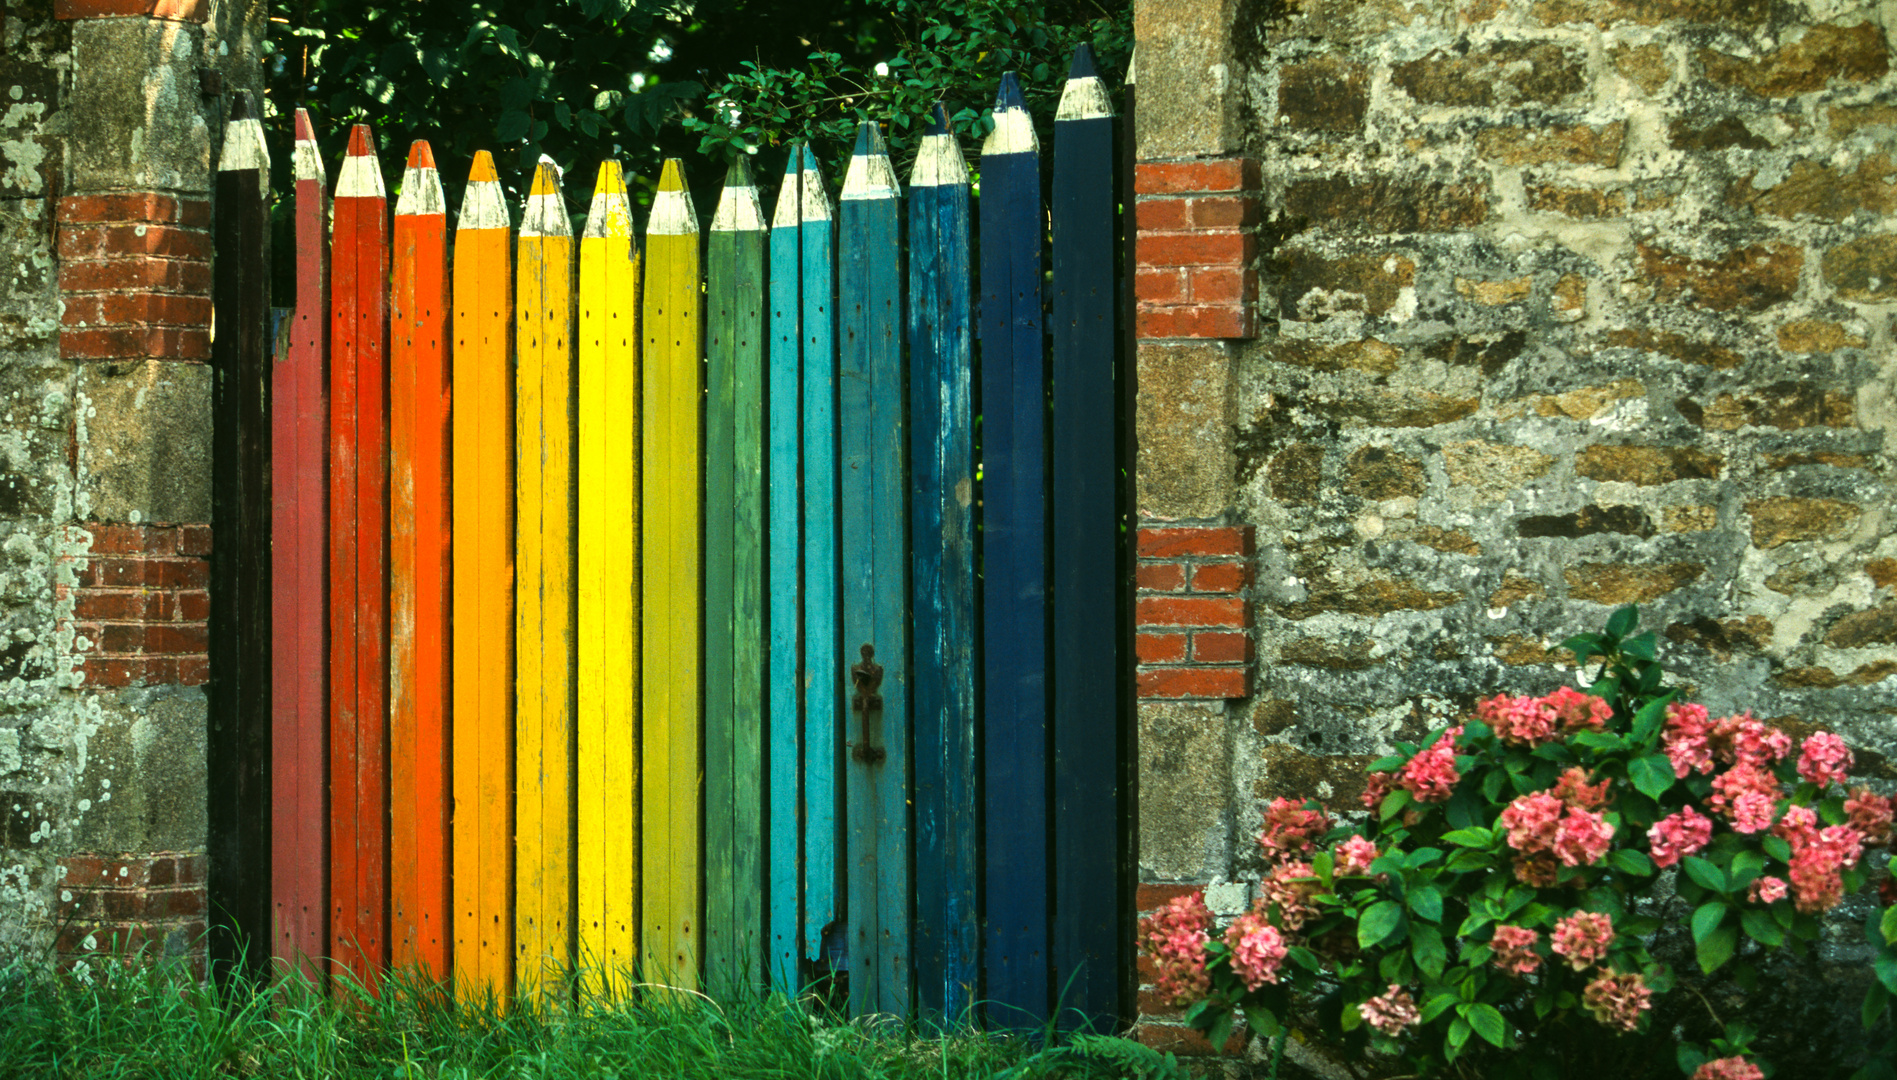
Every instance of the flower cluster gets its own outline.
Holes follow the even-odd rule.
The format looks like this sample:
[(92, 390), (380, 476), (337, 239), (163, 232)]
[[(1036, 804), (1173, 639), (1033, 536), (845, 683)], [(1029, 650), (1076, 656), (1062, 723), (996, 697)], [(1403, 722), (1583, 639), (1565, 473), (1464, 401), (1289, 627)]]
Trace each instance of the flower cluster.
[(1853, 760), (1852, 752), (1839, 736), (1828, 732), (1817, 732), (1804, 741), (1797, 767), (1797, 775), (1822, 789), (1832, 783), (1846, 783)]
[(1155, 983), (1162, 996), (1176, 1005), (1187, 1005), (1205, 996), (1211, 986), (1205, 965), (1205, 950), (1212, 921), (1211, 913), (1204, 903), (1202, 892), (1196, 891), (1187, 896), (1176, 897), (1168, 905), (1140, 922), (1139, 934), (1142, 951), (1152, 958), (1156, 976)]
[(1604, 959), (1616, 936), (1611, 919), (1608, 915), (1583, 911), (1576, 911), (1556, 922), (1552, 937), (1552, 952), (1565, 958), (1570, 968), (1579, 972)]
[(1270, 923), (1267, 913), (1260, 907), (1250, 912), (1240, 916), (1228, 927), (1224, 939), (1231, 950), (1231, 965), (1249, 992), (1265, 984), (1278, 982), (1279, 970), (1289, 950), (1280, 931)]
[(1710, 843), (1713, 831), (1713, 821), (1688, 806), (1662, 819), (1648, 830), (1651, 857), (1656, 866), (1663, 868), (1673, 866), (1685, 857), (1697, 854)]
[(1877, 795), (1863, 786), (1853, 790), (1843, 803), (1850, 827), (1858, 832), (1867, 844), (1887, 844), (1892, 840), (1894, 807), (1890, 799)]
[(1599, 1023), (1626, 1032), (1632, 1032), (1638, 1029), (1642, 1016), (1650, 1007), (1651, 993), (1640, 973), (1604, 973), (1586, 986), (1582, 1002)]
[(1308, 919), (1317, 914), (1313, 899), (1324, 890), (1315, 878), (1312, 864), (1305, 862), (1282, 862), (1277, 865), (1260, 881), (1260, 904), (1278, 908), (1278, 923), (1286, 930), (1294, 931), (1300, 929)]
[(1386, 992), (1362, 1002), (1359, 1008), (1365, 1022), (1385, 1034), (1393, 1036), (1419, 1021), (1420, 1015), (1411, 994), (1398, 984), (1390, 984)]
[(1662, 746), (1679, 777), (1684, 778), (1693, 772), (1709, 775), (1721, 763), (1765, 772), (1789, 754), (1792, 744), (1789, 736), (1744, 713), (1713, 720), (1702, 705), (1676, 702), (1667, 707)]
[(1737, 1055), (1705, 1062), (1692, 1075), (1691, 1080), (1764, 1080), (1764, 1073), (1758, 1066)]
[(1331, 828), (1331, 819), (1321, 810), (1306, 809), (1303, 804), (1287, 798), (1277, 798), (1267, 807), (1259, 842), (1268, 863), (1309, 856), (1316, 848), (1318, 839)]
[(1398, 786), (1410, 792), (1416, 802), (1426, 804), (1447, 802), (1461, 776), (1456, 767), (1456, 741), (1463, 732), (1462, 725), (1446, 730), (1436, 741), (1413, 757), (1400, 772)]
[(1567, 687), (1562, 687), (1543, 697), (1498, 695), (1477, 704), (1475, 712), (1477, 718), (1489, 726), (1504, 743), (1515, 746), (1532, 747), (1553, 741), (1560, 736), (1585, 731), (1602, 731), (1612, 714), (1612, 708), (1605, 700)]
[(1541, 936), (1533, 929), (1505, 924), (1497, 924), (1490, 944), (1494, 954), (1492, 962), (1497, 968), (1512, 976), (1525, 976), (1540, 966), (1542, 958), (1534, 948)]
[(1344, 876), (1362, 876), (1369, 874), (1369, 867), (1382, 853), (1375, 843), (1360, 835), (1352, 835), (1337, 846), (1335, 872)]
[[(1613, 841), (1614, 829), (1600, 812), (1565, 802), (1554, 792), (1543, 791), (1519, 796), (1500, 814), (1499, 822), (1507, 831), (1509, 845), (1520, 854), (1516, 862), (1517, 877), (1529, 884), (1553, 884), (1554, 862), (1570, 867), (1591, 865), (1604, 858)], [(1595, 792), (1585, 784), (1568, 783), (1570, 794), (1576, 789), (1590, 798)]]

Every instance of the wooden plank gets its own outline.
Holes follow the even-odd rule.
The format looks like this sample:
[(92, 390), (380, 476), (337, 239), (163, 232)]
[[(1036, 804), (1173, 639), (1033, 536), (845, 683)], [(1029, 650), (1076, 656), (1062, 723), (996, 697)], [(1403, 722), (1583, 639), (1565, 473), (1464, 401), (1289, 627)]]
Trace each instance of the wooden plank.
[(909, 754), (908, 595), (907, 591), (905, 373), (902, 365), (898, 214), (899, 187), (876, 123), (863, 121), (840, 197), (838, 406), (843, 636), (849, 668), (850, 714), (847, 718), (848, 910), (851, 1012), (908, 1015), (911, 1005), (909, 934), (910, 873), (907, 796)]
[(215, 676), (210, 685), (208, 766), (218, 782), (212, 786), (207, 808), (213, 826), (211, 895), (234, 932), (213, 939), (213, 959), (261, 974), (272, 934), (270, 803), (272, 723), (270, 436), (268, 313), (269, 158), (260, 121), (249, 117), (247, 101), (227, 124), (214, 189), (221, 210), (213, 225), (214, 262), (213, 409), (221, 422), (214, 427), (211, 519), (218, 546), (213, 564), (208, 646)]
[(390, 909), (393, 962), (431, 980), (447, 979), (451, 973), (449, 697), (453, 678), (449, 663), (451, 538), (448, 330), (449, 306), (445, 200), (429, 144), (419, 140), (412, 144), (394, 214), (390, 370), (390, 831)]
[[(1122, 103), (1123, 107), (1117, 163), (1121, 204), (1120, 361), (1117, 371), (1116, 404), (1120, 428), (1119, 549), (1116, 579), (1124, 583), (1136, 581), (1138, 526), (1136, 439), (1131, 435), (1138, 402), (1138, 349), (1136, 259), (1137, 228), (1133, 215), (1138, 160), (1135, 79), (1137, 48), (1129, 53)], [(1119, 836), (1122, 865), (1137, 864), (1137, 706), (1135, 665), (1124, 658), (1134, 655), (1135, 589), (1122, 586), (1117, 599), (1122, 661), (1116, 682), (1121, 711), (1116, 719), (1120, 736), (1120, 771), (1118, 779), (1123, 794)], [(1136, 926), (1138, 875), (1136, 871), (1117, 875), (1115, 900), (1119, 911), (1121, 941), (1131, 940)], [(1123, 1005), (1134, 998), (1140, 978), (1129, 963), (1122, 966), (1119, 997)]]
[(642, 771), (643, 824), (641, 887), (642, 950), (647, 977), (696, 990), (701, 947), (700, 799), (702, 718), (700, 686), (702, 528), (700, 459), (702, 376), (699, 228), (679, 161), (668, 158), (655, 196), (647, 231), (643, 327), (645, 335), (643, 382), (646, 422), (642, 428), (644, 556), (642, 560)]
[(578, 755), (577, 884), (580, 963), (598, 975), (597, 988), (623, 988), (630, 984), (637, 948), (638, 849), (637, 734), (639, 679), (638, 624), (639, 507), (638, 284), (639, 260), (620, 164), (610, 161), (600, 167), (580, 247), (578, 350)]
[(707, 365), (705, 484), (705, 745), (706, 759), (705, 966), (708, 989), (721, 998), (735, 997), (758, 988), (762, 940), (762, 908), (760, 729), (762, 721), (761, 529), (762, 333), (764, 224), (748, 164), (741, 158), (731, 164), (710, 231), (706, 261)]
[(516, 595), (516, 981), (525, 992), (552, 988), (573, 962), (573, 739), (574, 613), (572, 340), (574, 245), (556, 165), (544, 156), (537, 166), (524, 209), (516, 252)]
[(974, 463), (971, 396), (970, 197), (966, 165), (939, 104), (917, 155), (910, 182), (909, 281), (911, 532), (913, 538), (914, 668), (915, 960), (918, 1004), (925, 1014), (960, 1020), (973, 1003), (978, 959), (974, 664), (975, 660)]
[(793, 145), (787, 159), (769, 233), (769, 281), (770, 323), (767, 385), (768, 423), (767, 688), (767, 833), (768, 929), (766, 963), (772, 989), (791, 995), (802, 988), (801, 910), (802, 796), (800, 759), (803, 688), (799, 667), (802, 640), (800, 432), (801, 324), (801, 150)]
[(287, 361), (274, 367), (272, 383), (272, 588), (273, 716), (271, 827), (274, 930), (271, 955), (311, 978), (318, 973), (313, 961), (327, 952), (325, 829), (325, 684), (323, 568), (325, 533), (323, 369), (327, 358), (328, 297), (325, 175), (307, 110), (295, 112), (294, 179), (294, 223), (297, 294)]
[(386, 370), (388, 223), (386, 194), (368, 125), (354, 126), (335, 193), (332, 232), (330, 395), (330, 632), (331, 956), (335, 970), (371, 987), (387, 961), (386, 642), (387, 449)]
[(509, 217), (490, 154), (481, 150), (474, 157), (456, 227), (454, 257), (453, 547), (454, 793), (453, 877), (455, 920), (454, 962), (461, 985), (504, 998), (510, 987), (513, 949), (512, 783), (514, 764), (511, 700), (513, 680), (512, 433), (510, 354), (513, 324)]
[(840, 933), (841, 861), (839, 833), (841, 726), (845, 704), (838, 596), (837, 344), (834, 306), (836, 238), (832, 207), (814, 154), (806, 144), (801, 150), (800, 204), (801, 272), (803, 512), (803, 777), (804, 793), (802, 956), (814, 963), (809, 975), (818, 974), (828, 935)]
[(1003, 75), (994, 114), (995, 126), (983, 146), (980, 234), (983, 568), (985, 907), (984, 966), (988, 1021), (998, 1026), (1040, 1026), (1048, 1007), (1046, 787), (1046, 524), (1043, 453), (1045, 381), (1041, 305), (1043, 215), (1040, 200), (1038, 144), (1014, 74)]
[(1114, 137), (1112, 106), (1087, 44), (1077, 48), (1056, 116), (1051, 208), (1052, 296), (1050, 505), (1053, 663), (1053, 907), (1051, 951), (1055, 984), (1061, 991), (1060, 1026), (1112, 1032), (1118, 1025), (1122, 954), (1118, 897), (1120, 818), (1119, 643), (1117, 597), (1119, 446), (1114, 395), (1116, 348)]

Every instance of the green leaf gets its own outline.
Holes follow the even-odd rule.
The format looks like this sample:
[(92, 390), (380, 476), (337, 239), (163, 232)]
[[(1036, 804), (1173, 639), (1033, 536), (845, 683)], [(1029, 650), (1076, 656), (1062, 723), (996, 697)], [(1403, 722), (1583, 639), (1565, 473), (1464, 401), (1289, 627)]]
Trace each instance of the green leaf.
[(1490, 855), (1467, 849), (1454, 852), (1445, 864), (1447, 870), (1458, 873), (1487, 868), (1495, 865), (1495, 860)]
[(1887, 945), (1897, 945), (1897, 904), (1885, 910), (1880, 921), (1880, 931)]
[(1635, 876), (1651, 876), (1655, 870), (1654, 864), (1646, 853), (1634, 849), (1624, 848), (1613, 852), (1609, 859), (1609, 865), (1623, 873)]
[(1484, 1003), (1474, 1004), (1468, 1011), (1467, 1017), (1474, 1030), (1485, 1040), (1498, 1047), (1503, 1046), (1506, 1036), (1506, 1024), (1500, 1012), (1492, 1005)]
[(1729, 891), (1726, 875), (1716, 866), (1707, 860), (1697, 856), (1689, 856), (1684, 861), (1684, 866), (1689, 877), (1695, 882), (1705, 888), (1719, 892)]
[(1229, 1010), (1221, 1013), (1206, 1036), (1214, 1048), (1222, 1049), (1230, 1038), (1235, 1019), (1234, 1015)]
[(1409, 805), (1413, 797), (1407, 789), (1397, 789), (1386, 795), (1382, 801), (1379, 812), (1380, 820), (1386, 821), (1400, 812)]
[(1248, 1026), (1256, 1033), (1267, 1038), (1274, 1038), (1282, 1034), (1284, 1029), (1270, 1009), (1262, 1005), (1252, 1004), (1243, 1007), (1244, 1015)]
[(1771, 916), (1769, 912), (1763, 909), (1753, 908), (1744, 911), (1741, 918), (1741, 924), (1748, 937), (1770, 948), (1776, 948), (1783, 944), (1784, 938), (1784, 931)]
[(1401, 755), (1390, 755), (1375, 760), (1366, 767), (1366, 773), (1394, 772), (1406, 764), (1407, 758)]
[(1633, 722), (1631, 736), (1635, 743), (1647, 747), (1652, 744), (1664, 721), (1666, 708), (1674, 696), (1670, 693), (1643, 705), (1636, 714)]
[(1879, 980), (1887, 990), (1897, 994), (1897, 955), (1887, 954), (1878, 958), (1873, 962), (1874, 970)]
[(1458, 829), (1444, 834), (1441, 839), (1448, 843), (1467, 848), (1488, 848), (1494, 842), (1494, 833), (1489, 828), (1472, 828)]
[(1607, 637), (1614, 639), (1622, 639), (1636, 627), (1638, 619), (1637, 606), (1629, 604), (1618, 609), (1610, 616), (1606, 628)]
[(1343, 1008), (1340, 1018), (1340, 1028), (1347, 1033), (1362, 1025), (1362, 1015), (1358, 1004), (1352, 1003), (1347, 1005)]
[(1628, 773), (1636, 789), (1652, 798), (1656, 798), (1673, 786), (1677, 778), (1670, 760), (1663, 754), (1650, 754), (1631, 760), (1628, 764)]
[(1560, 647), (1573, 653), (1579, 664), (1585, 666), (1590, 658), (1602, 652), (1602, 642), (1600, 636), (1591, 633), (1575, 635), (1563, 641)]
[(1469, 1021), (1461, 1016), (1459, 1016), (1452, 1022), (1448, 1036), (1448, 1043), (1452, 1048), (1459, 1049), (1466, 1043), (1472, 1031)]
[(1447, 953), (1440, 931), (1436, 927), (1426, 924), (1412, 923), (1410, 927), (1412, 954), (1419, 969), (1431, 979), (1439, 978), (1446, 963)]
[(1430, 922), (1441, 922), (1443, 911), (1443, 903), (1440, 891), (1435, 886), (1423, 886), (1410, 891), (1408, 898), (1408, 904), (1411, 911), (1419, 917)]
[(1781, 862), (1789, 863), (1791, 856), (1789, 843), (1782, 838), (1774, 835), (1769, 835), (1761, 839), (1761, 849), (1768, 855)]
[(1457, 1004), (1458, 1000), (1454, 994), (1445, 990), (1439, 990), (1427, 998), (1419, 1010), (1420, 1022), (1427, 1023), (1432, 1021), (1453, 1005)]
[(1654, 634), (1650, 631), (1621, 642), (1621, 655), (1651, 663), (1656, 659)]
[(1867, 990), (1861, 1009), (1862, 1026), (1867, 1030), (1873, 1029), (1882, 1017), (1891, 994), (1881, 983), (1873, 982)]
[(1358, 935), (1360, 948), (1368, 949), (1382, 942), (1394, 934), (1403, 921), (1402, 909), (1393, 901), (1385, 900), (1371, 906), (1359, 920)]
[(1490, 802), (1494, 802), (1498, 800), (1507, 777), (1506, 771), (1498, 769), (1491, 769), (1483, 778), (1481, 789), (1484, 799)]
[(1702, 942), (1720, 926), (1728, 909), (1728, 905), (1722, 900), (1713, 900), (1698, 906), (1691, 919), (1692, 936), (1696, 943)]
[(1743, 889), (1762, 874), (1764, 869), (1764, 859), (1757, 851), (1743, 850), (1734, 855), (1727, 874), (1733, 890)]
[[(1697, 959), (1703, 972), (1709, 974), (1721, 967), (1732, 957), (1738, 941), (1738, 927), (1724, 926), (1710, 934), (1697, 944)], [(1893, 977), (1897, 979), (1897, 971), (1893, 971)]]

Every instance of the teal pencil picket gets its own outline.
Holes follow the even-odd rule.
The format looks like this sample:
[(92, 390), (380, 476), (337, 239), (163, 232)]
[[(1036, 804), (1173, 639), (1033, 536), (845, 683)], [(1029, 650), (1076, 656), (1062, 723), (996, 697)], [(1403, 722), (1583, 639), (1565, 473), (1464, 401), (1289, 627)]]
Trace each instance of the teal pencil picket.
[(1116, 597), (1118, 446), (1114, 406), (1115, 328), (1113, 119), (1111, 105), (1087, 44), (1077, 50), (1054, 123), (1052, 231), (1051, 470), (1050, 495), (1053, 706), (1053, 908), (1051, 948), (1055, 986), (1061, 990), (1060, 1025), (1110, 1032), (1118, 1025), (1121, 951), (1116, 891), (1120, 815)]
[(753, 988), (762, 936), (761, 791), (760, 760), (762, 638), (759, 601), (761, 504), (760, 468), (763, 253), (763, 224), (748, 165), (740, 158), (730, 167), (708, 238), (706, 296), (708, 314), (705, 491), (705, 599), (706, 878), (705, 973), (711, 993), (730, 998)]
[(913, 942), (918, 1004), (923, 1013), (959, 1020), (972, 1002), (977, 959), (975, 778), (973, 452), (971, 399), (970, 196), (966, 165), (939, 104), (919, 150), (910, 179), (909, 284), (911, 511), (914, 648), (914, 790), (916, 911)]
[(899, 186), (875, 122), (862, 122), (842, 191), (839, 209), (839, 432), (843, 640), (849, 668), (850, 715), (847, 719), (848, 911), (851, 1012), (908, 1014), (910, 1006), (908, 807), (907, 803), (908, 739), (906, 487), (898, 220)]
[(834, 932), (841, 915), (838, 882), (842, 869), (838, 831), (840, 732), (843, 708), (838, 583), (836, 344), (834, 315), (835, 231), (829, 199), (813, 152), (805, 145), (801, 151), (800, 205), (802, 342), (802, 402), (804, 533), (803, 572), (804, 792), (802, 956), (814, 959), (824, 952), (824, 935)]
[(801, 196), (799, 152), (793, 146), (779, 192), (769, 235), (770, 327), (767, 382), (768, 417), (767, 714), (768, 931), (766, 960), (773, 989), (792, 994), (801, 989), (800, 904), (800, 804), (801, 681), (798, 677), (801, 636), (800, 552), (802, 547), (799, 441)]
[(995, 110), (995, 128), (983, 145), (980, 213), (980, 396), (982, 404), (982, 567), (985, 934), (983, 961), (988, 1021), (997, 1026), (1040, 1027), (1048, 1011), (1047, 872), (1046, 514), (1044, 500), (1044, 365), (1041, 310), (1042, 238), (1038, 144), (1014, 74), (1004, 73)]

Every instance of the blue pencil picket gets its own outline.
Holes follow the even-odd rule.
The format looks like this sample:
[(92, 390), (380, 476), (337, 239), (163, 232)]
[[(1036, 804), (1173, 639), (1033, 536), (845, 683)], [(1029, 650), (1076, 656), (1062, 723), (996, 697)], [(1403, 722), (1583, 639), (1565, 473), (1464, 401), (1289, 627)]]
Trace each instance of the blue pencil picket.
[(1044, 367), (1041, 290), (1043, 225), (1037, 140), (1014, 73), (1004, 73), (994, 112), (995, 127), (983, 145), (980, 211), (980, 314), (982, 429), (985, 879), (986, 920), (984, 950), (988, 1021), (997, 1026), (1040, 1026), (1048, 1009), (1046, 785), (1046, 513), (1044, 503)]
[(804, 531), (803, 661), (804, 705), (803, 728), (804, 803), (802, 956), (817, 959), (825, 950), (824, 936), (840, 918), (839, 880), (843, 867), (837, 832), (839, 795), (840, 722), (843, 708), (838, 582), (837, 353), (833, 301), (836, 278), (834, 225), (829, 198), (813, 152), (805, 145), (800, 153), (802, 403)]
[(917, 155), (910, 182), (909, 287), (911, 519), (914, 644), (919, 661), (914, 670), (915, 962), (918, 1004), (925, 1013), (958, 1020), (969, 1007), (977, 980), (975, 784), (973, 439), (971, 398), (970, 197), (966, 165), (939, 104)]
[(1116, 884), (1119, 870), (1119, 658), (1115, 576), (1118, 456), (1114, 402), (1115, 325), (1113, 116), (1110, 101), (1087, 44), (1078, 47), (1056, 116), (1052, 200), (1052, 390), (1050, 506), (1053, 664), (1053, 900), (1051, 954), (1055, 985), (1062, 989), (1060, 1026), (1111, 1030), (1116, 1025), (1121, 956)]
[(766, 565), (768, 638), (767, 672), (767, 831), (768, 930), (766, 960), (772, 988), (790, 994), (801, 990), (800, 769), (802, 681), (799, 677), (801, 634), (801, 517), (799, 404), (801, 367), (801, 165), (799, 148), (792, 148), (782, 181), (768, 239), (770, 316), (767, 382), (768, 551)]

